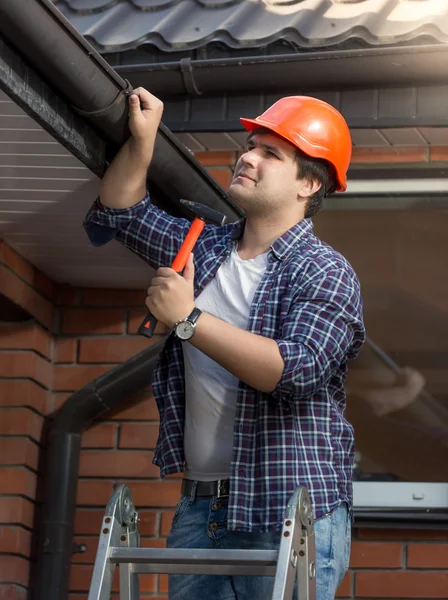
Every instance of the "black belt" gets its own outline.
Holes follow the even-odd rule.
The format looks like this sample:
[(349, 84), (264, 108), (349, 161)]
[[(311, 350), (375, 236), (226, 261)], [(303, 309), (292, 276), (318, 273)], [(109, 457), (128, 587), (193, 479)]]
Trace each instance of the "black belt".
[[(196, 496), (201, 497), (211, 497), (215, 496), (219, 498), (229, 496), (230, 484), (230, 480), (228, 479), (206, 482), (197, 481)], [(184, 479), (183, 478), (181, 492), (185, 496), (190, 496), (193, 488), (194, 480)]]

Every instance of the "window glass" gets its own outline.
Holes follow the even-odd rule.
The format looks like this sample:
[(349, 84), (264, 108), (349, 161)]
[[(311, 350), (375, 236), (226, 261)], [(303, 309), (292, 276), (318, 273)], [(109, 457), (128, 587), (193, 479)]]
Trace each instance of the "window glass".
[(435, 208), (428, 201), (424, 208), (396, 210), (334, 210), (330, 208), (321, 212), (314, 220), (317, 235), (341, 252), (352, 264), (361, 281), (365, 320), (368, 339), (359, 356), (350, 366), (346, 383), (348, 420), (354, 425), (357, 451), (355, 481), (410, 482), (448, 482), (448, 209)]

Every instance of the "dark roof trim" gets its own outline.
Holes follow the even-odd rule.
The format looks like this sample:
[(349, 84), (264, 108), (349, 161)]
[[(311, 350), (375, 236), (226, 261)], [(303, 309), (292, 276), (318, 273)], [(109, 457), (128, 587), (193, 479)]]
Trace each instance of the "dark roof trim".
[(20, 58), (12, 47), (0, 37), (0, 88), (42, 127), (95, 174), (101, 178), (105, 169), (105, 161), (106, 145), (89, 124), (79, 117), (63, 99), (59, 96)]
[[(44, 78), (55, 94), (52, 100), (59, 96), (88, 123), (92, 126), (104, 141), (111, 157), (129, 136), (127, 96), (129, 92), (128, 83), (119, 76), (113, 70), (67, 21), (48, 0), (16, 0), (12, 3), (8, 0), (0, 0), (0, 35), (7, 39), (12, 50), (23, 58), (20, 68), (26, 63), (35, 69), (35, 79)], [(230, 221), (238, 219), (242, 213), (230, 201), (226, 193), (185, 147), (161, 124), (158, 135), (153, 159), (149, 173), (152, 186), (162, 206), (170, 210), (169, 203), (182, 213), (187, 213), (179, 201), (182, 197), (199, 201), (227, 215)], [(51, 119), (59, 107), (56, 101), (51, 115), (42, 115), (41, 122), (49, 132), (53, 133)], [(39, 102), (39, 90), (35, 91), (31, 84), (31, 102), (27, 103), (28, 107)], [(79, 156), (90, 169), (91, 161), (80, 152)]]
[(128, 64), (116, 64), (115, 70), (134, 84), (150, 88), (153, 94), (165, 96), (183, 94), (194, 96), (205, 94), (278, 93), (295, 87), (301, 92), (314, 89), (328, 90), (346, 87), (362, 87), (442, 84), (446, 82), (446, 66), (448, 59), (448, 46), (427, 45), (425, 46), (393, 47), (327, 51), (312, 53), (303, 52), (266, 56), (259, 55), (216, 59), (194, 60), (188, 58), (160, 63)]

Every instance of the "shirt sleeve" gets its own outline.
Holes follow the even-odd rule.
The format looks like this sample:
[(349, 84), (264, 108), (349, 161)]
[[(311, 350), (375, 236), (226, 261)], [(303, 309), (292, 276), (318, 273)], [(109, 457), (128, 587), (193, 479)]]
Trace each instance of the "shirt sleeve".
[(103, 206), (97, 197), (85, 218), (83, 225), (91, 243), (95, 246), (102, 246), (111, 240), (116, 239), (155, 268), (171, 265), (188, 231), (191, 224), (187, 219), (172, 217), (151, 203), (149, 192), (141, 201), (130, 208), (118, 209)]
[(358, 279), (354, 273), (345, 268), (329, 270), (313, 279), (306, 289), (299, 292), (283, 325), (280, 339), (276, 340), (284, 363), (284, 369), (281, 379), (273, 393), (273, 397), (283, 401), (292, 402), (312, 396), (329, 380), (334, 372), (344, 363), (356, 357), (365, 339), (365, 331), (362, 314), (362, 303)]

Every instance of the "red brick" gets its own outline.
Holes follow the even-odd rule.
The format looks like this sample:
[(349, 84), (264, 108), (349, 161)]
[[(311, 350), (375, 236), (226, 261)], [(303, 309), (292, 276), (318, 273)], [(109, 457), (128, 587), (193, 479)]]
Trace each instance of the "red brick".
[(351, 553), (350, 568), (402, 568), (403, 547), (400, 543), (361, 542), (353, 542)]
[(130, 486), (134, 502), (137, 508), (150, 507), (173, 508), (178, 504), (180, 497), (180, 493), (181, 481), (148, 481), (147, 482), (133, 481)]
[(344, 578), (339, 587), (336, 593), (336, 597), (351, 597), (352, 582), (353, 578), (353, 573), (349, 572), (345, 574)]
[(139, 575), (140, 589), (141, 592), (157, 592), (157, 580), (159, 576), (149, 574)]
[(161, 593), (168, 593), (168, 575), (166, 574), (160, 574), (159, 577), (159, 582), (158, 591)]
[(82, 434), (82, 448), (115, 448), (116, 436), (118, 426), (113, 423), (100, 423), (93, 426)]
[(438, 569), (448, 569), (448, 544), (409, 544), (408, 549), (407, 566), (411, 568)]
[(358, 532), (358, 539), (375, 540), (400, 540), (405, 541), (410, 540), (414, 541), (421, 540), (448, 540), (448, 530), (424, 530), (402, 529), (360, 529)]
[(0, 583), (16, 583), (25, 586), (28, 584), (29, 572), (29, 561), (21, 557), (15, 556), (6, 556), (1, 556), (0, 565)]
[[(139, 521), (138, 525), (141, 536), (156, 536), (156, 530), (157, 516), (155, 511), (149, 511), (145, 510), (141, 511), (136, 507), (138, 512), (140, 521)], [(133, 483), (130, 487), (132, 488)]]
[(41, 354), (50, 359), (51, 357), (51, 335), (39, 325), (35, 324), (30, 325), (19, 323), (14, 325), (8, 324), (0, 324), (0, 349), (9, 349), (32, 350)]
[(232, 151), (213, 151), (211, 152), (196, 152), (195, 155), (196, 159), (204, 166), (234, 166), (236, 162), (236, 153)]
[(22, 524), (27, 527), (31, 528), (33, 524), (34, 512), (34, 504), (27, 499), (16, 496), (10, 496), (6, 497), (0, 497), (0, 523), (7, 523), (11, 525), (18, 524)]
[(15, 273), (30, 284), (33, 285), (34, 283), (35, 268), (14, 250), (3, 241), (0, 241), (0, 261), (6, 265)]
[(51, 412), (59, 410), (72, 394), (70, 393), (56, 393), (52, 395), (52, 408)]
[(400, 571), (391, 572), (379, 571), (356, 572), (356, 585), (355, 592), (357, 597), (376, 598), (384, 597), (391, 598), (423, 598), (427, 599), (432, 598), (447, 598), (448, 582), (448, 573), (432, 572), (422, 572)]
[(121, 408), (116, 409), (107, 415), (107, 419), (114, 420), (125, 421), (129, 420), (136, 421), (152, 421), (160, 419), (156, 403), (151, 391), (147, 390), (143, 390), (129, 399), (128, 403)]
[(448, 147), (446, 146), (432, 146), (429, 148), (430, 156), (430, 161), (448, 161)]
[(77, 505), (88, 506), (100, 506), (105, 508), (113, 492), (113, 486), (112, 481), (100, 480), (78, 480), (77, 497)]
[(77, 309), (65, 309), (62, 314), (62, 333), (67, 334), (119, 334), (124, 333), (126, 313), (122, 310), (108, 309)]
[(85, 552), (78, 552), (72, 555), (72, 564), (94, 564), (97, 551), (100, 532), (100, 529), (95, 536), (75, 536), (74, 542), (80, 545), (85, 545), (86, 549)]
[(76, 362), (78, 340), (71, 338), (59, 338), (55, 344), (55, 363), (71, 363)]
[[(174, 511), (163, 511), (161, 514), (160, 535), (164, 537), (167, 537), (170, 531), (172, 522), (172, 519), (174, 515)], [(178, 500), (179, 502), (179, 497)]]
[(0, 408), (0, 435), (22, 435), (29, 436), (39, 442), (44, 419), (29, 409), (25, 408)]
[[(75, 591), (88, 591), (90, 587), (93, 569), (93, 565), (88, 565), (74, 564), (71, 569), (70, 578), (70, 589), (72, 593)], [(152, 592), (156, 591), (157, 575), (139, 575), (140, 591), (145, 592)], [(118, 567), (115, 570), (112, 588), (112, 591), (117, 592), (119, 591), (119, 578)]]
[(52, 280), (44, 274), (37, 270), (36, 269), (34, 280), (34, 285), (37, 290), (44, 296), (54, 304), (56, 303), (58, 294), (58, 285)]
[(75, 535), (95, 535), (99, 536), (101, 530), (102, 520), (104, 516), (104, 509), (77, 509), (75, 517), (74, 530)]
[(31, 351), (24, 351), (8, 352), (6, 351), (1, 353), (0, 368), (0, 377), (17, 378), (29, 378), (34, 380), (47, 388), (51, 388), (53, 368), (51, 364), (45, 359)]
[[(0, 465), (25, 465), (37, 471), (39, 456), (39, 447), (31, 440), (27, 438), (5, 437), (0, 439)], [(0, 430), (3, 424), (0, 422)]]
[(43, 414), (50, 394), (33, 381), (19, 380), (0, 380), (0, 405), (12, 407), (13, 406), (28, 406), (33, 408)]
[(148, 538), (142, 537), (141, 542), (141, 547), (150, 548), (166, 548), (166, 540), (164, 539)]
[(17, 304), (19, 304), (20, 300), (23, 295), (26, 284), (16, 275), (4, 266), (0, 265), (0, 292), (8, 298)]
[(13, 584), (0, 584), (0, 600), (29, 600), (29, 594), (27, 589), (22, 587), (17, 586)]
[[(129, 314), (127, 326), (127, 333), (136, 334), (140, 325), (147, 313), (146, 307), (141, 309), (133, 309), (129, 311)], [(156, 335), (166, 335), (169, 330), (167, 326), (160, 322), (158, 322), (154, 333)]]
[[(70, 575), (69, 586), (71, 591), (88, 591), (90, 588), (93, 570), (93, 565), (83, 565), (73, 564), (70, 571)], [(113, 591), (118, 591), (117, 582), (117, 577), (114, 577)], [(115, 568), (115, 575), (117, 575), (119, 569)]]
[(47, 328), (53, 331), (54, 325), (55, 310), (53, 304), (47, 300), (28, 286), (25, 286), (23, 292), (23, 296), (18, 303), (26, 311)]
[(87, 306), (106, 306), (129, 307), (133, 306), (140, 307), (145, 306), (146, 290), (126, 290), (94, 289), (84, 289), (82, 295), (82, 303)]
[(131, 448), (154, 449), (156, 445), (158, 435), (159, 427), (157, 423), (152, 424), (143, 423), (133, 424), (123, 424), (120, 428), (120, 435), (119, 448)]
[(354, 148), (351, 163), (391, 163), (426, 162), (428, 159), (428, 149), (425, 147), (378, 147), (374, 148)]
[(67, 284), (63, 284), (59, 286), (57, 304), (61, 306), (74, 306), (80, 304), (80, 290), (74, 288)]
[(33, 499), (35, 498), (36, 486), (36, 476), (30, 471), (25, 468), (3, 467), (0, 470), (0, 494), (4, 494), (23, 495)]
[(56, 366), (54, 369), (54, 380), (53, 389), (56, 391), (75, 391), (83, 387), (92, 381), (112, 369), (112, 366), (91, 366), (85, 365), (81, 366), (77, 365), (71, 366)]
[(31, 548), (31, 533), (21, 527), (9, 525), (0, 525), (0, 553), (20, 554), (26, 557), (30, 556)]
[(148, 348), (158, 341), (158, 338), (146, 339), (148, 338), (137, 336), (127, 337), (119, 336), (121, 337), (107, 338), (92, 337), (80, 340), (79, 363), (120, 363)]
[(159, 468), (152, 464), (153, 453), (147, 452), (138, 452), (116, 451), (103, 452), (99, 451), (81, 451), (79, 475), (89, 477), (137, 477), (141, 478), (156, 477), (159, 475)]
[(209, 168), (208, 171), (217, 182), (226, 190), (228, 189), (232, 180), (232, 171), (227, 168), (220, 169), (216, 168)]
[(52, 304), (16, 275), (7, 269), (6, 267), (0, 266), (0, 292), (17, 304), (49, 329), (51, 329), (53, 324), (54, 308)]

